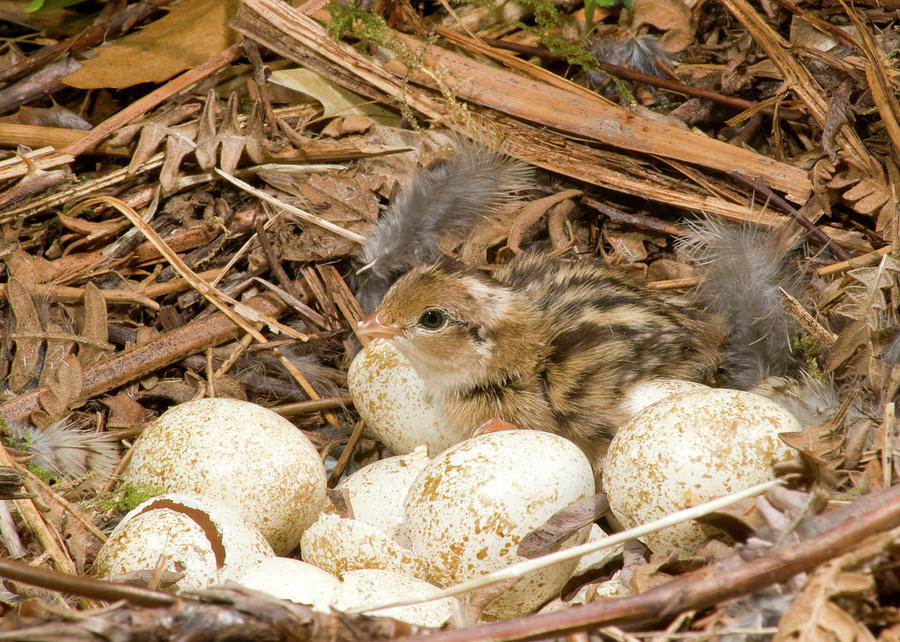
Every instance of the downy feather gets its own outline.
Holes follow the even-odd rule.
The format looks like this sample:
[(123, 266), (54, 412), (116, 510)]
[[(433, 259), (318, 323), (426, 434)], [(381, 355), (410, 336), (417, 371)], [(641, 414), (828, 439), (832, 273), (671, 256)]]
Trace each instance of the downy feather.
[(801, 289), (801, 280), (767, 242), (771, 237), (771, 232), (706, 219), (690, 224), (690, 234), (679, 242), (679, 250), (696, 265), (701, 281), (698, 291), (699, 303), (724, 321), (726, 337), (721, 379), (724, 385), (744, 389), (751, 389), (768, 376), (797, 376), (802, 370), (803, 361), (792, 353), (791, 340), (799, 331), (799, 327), (780, 305), (780, 287), (797, 297)]
[(373, 310), (392, 283), (400, 276), (417, 266), (434, 262), (441, 254), (439, 242), (442, 238), (462, 239), (486, 213), (516, 198), (517, 194), (532, 187), (533, 173), (529, 166), (502, 154), (464, 142), (452, 157), (415, 173), (409, 185), (399, 193), (383, 214), (364, 245), (361, 259), (364, 264), (357, 295), (366, 312)]
[(105, 434), (84, 431), (76, 424), (62, 419), (44, 429), (13, 423), (7, 424), (10, 430), (22, 443), (22, 449), (34, 453), (33, 462), (42, 469), (53, 474), (68, 478), (79, 478), (93, 471), (100, 480), (106, 480), (113, 472), (118, 462), (115, 441)]

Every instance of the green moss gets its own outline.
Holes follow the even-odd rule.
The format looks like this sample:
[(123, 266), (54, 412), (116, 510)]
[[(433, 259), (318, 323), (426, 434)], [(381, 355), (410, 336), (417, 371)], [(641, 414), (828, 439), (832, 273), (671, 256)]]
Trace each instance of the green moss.
[(791, 345), (792, 349), (801, 353), (807, 365), (807, 371), (809, 376), (817, 380), (821, 380), (824, 376), (824, 372), (819, 361), (819, 357), (821, 353), (821, 343), (812, 335), (807, 332), (793, 338)]
[(164, 487), (154, 487), (141, 483), (128, 482), (114, 492), (96, 499), (98, 505), (108, 510), (114, 510), (121, 513), (127, 513), (145, 501), (167, 492)]
[[(26, 462), (24, 464), (27, 469), (43, 481), (49, 485), (59, 483), (60, 479), (57, 475), (45, 470), (32, 460)], [(27, 442), (26, 447), (27, 449)]]

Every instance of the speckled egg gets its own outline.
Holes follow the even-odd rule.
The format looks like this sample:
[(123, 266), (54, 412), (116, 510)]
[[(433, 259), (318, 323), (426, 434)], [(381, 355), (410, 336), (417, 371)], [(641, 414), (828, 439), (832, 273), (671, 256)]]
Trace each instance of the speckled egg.
[(427, 445), (429, 454), (435, 454), (464, 439), (465, 435), (455, 432), (444, 425), (434, 402), (424, 393), (424, 382), (409, 362), (390, 341), (375, 339), (359, 353), (350, 366), (347, 377), (347, 384), (357, 410), (373, 436), (384, 444), (394, 453), (400, 455), (410, 453), (419, 445)]
[(316, 450), (305, 436), (290, 422), (272, 411), (248, 402), (221, 398), (195, 400), (174, 406), (146, 428), (134, 447), (131, 461), (124, 473), (127, 479), (153, 487), (164, 487), (170, 492), (200, 494), (220, 500), (234, 507), (247, 523), (259, 529), (278, 553), (284, 554), (296, 547), (304, 530), (319, 516), (325, 501), (325, 470)]
[[(594, 480), (590, 464), (580, 449), (563, 437), (539, 431), (509, 430), (482, 435), (456, 445), (433, 459), (414, 482), (406, 501), (407, 528), (415, 551), (426, 562), (431, 580), (444, 587), (474, 578), (523, 560), (516, 553), (521, 538), (568, 504), (594, 493)], [(490, 616), (505, 618), (530, 612), (557, 593), (569, 577), (577, 562), (573, 560), (528, 575), (489, 604), (484, 612)], [(566, 542), (565, 546), (583, 543), (590, 529), (586, 526)]]
[(301, 542), (301, 551), (303, 560), (341, 578), (347, 571), (361, 569), (379, 569), (395, 571), (426, 579), (427, 574), (424, 564), (412, 551), (391, 539), (385, 532), (370, 524), (356, 519), (343, 518), (337, 515), (325, 513), (304, 533)]
[[(338, 611), (365, 607), (367, 605), (420, 599), (432, 594), (439, 589), (428, 582), (395, 572), (372, 569), (363, 569), (346, 573), (337, 594), (334, 606)], [(366, 613), (374, 616), (389, 617), (418, 626), (439, 627), (449, 619), (458, 606), (455, 598), (445, 598), (413, 605), (386, 609)]]
[(648, 406), (669, 397), (679, 394), (709, 390), (710, 387), (700, 383), (676, 379), (656, 379), (638, 383), (630, 387), (625, 393), (620, 403), (620, 407), (628, 413), (629, 419)]
[(368, 465), (351, 475), (338, 486), (337, 490), (344, 491), (351, 506), (354, 519), (361, 520), (378, 528), (399, 544), (407, 548), (411, 546), (406, 530), (404, 504), (410, 486), (429, 461), (426, 447), (421, 446), (407, 455), (386, 458)]
[[(625, 527), (633, 527), (773, 478), (772, 466), (774, 462), (790, 457), (794, 451), (779, 439), (778, 433), (800, 431), (801, 427), (792, 415), (773, 401), (748, 392), (723, 389), (710, 390), (673, 396), (649, 406), (621, 427), (612, 441), (603, 467), (603, 485), (614, 514)], [(653, 552), (689, 555), (699, 549), (714, 531), (695, 522), (687, 522), (647, 536), (645, 540)]]
[(293, 558), (277, 557), (270, 557), (253, 566), (237, 581), (246, 587), (267, 593), (275, 597), (292, 601), (297, 603), (310, 605), (316, 610), (330, 613), (330, 606), (334, 601), (341, 582), (337, 577), (312, 565)]
[(180, 494), (166, 494), (145, 501), (126, 515), (113, 531), (100, 550), (91, 569), (91, 574), (97, 577), (112, 578), (130, 572), (156, 569), (161, 559), (166, 559), (164, 570), (184, 573), (184, 577), (172, 587), (175, 591), (197, 590), (224, 579), (235, 579), (256, 563), (275, 554), (260, 532), (246, 524), (232, 508), (213, 499)]

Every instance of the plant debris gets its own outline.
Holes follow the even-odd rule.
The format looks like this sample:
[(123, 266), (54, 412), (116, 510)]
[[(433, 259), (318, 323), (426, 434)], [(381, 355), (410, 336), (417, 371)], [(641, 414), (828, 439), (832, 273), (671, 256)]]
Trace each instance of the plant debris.
[[(4, 2), (0, 24), (0, 458), (4, 493), (0, 508), (0, 639), (166, 639), (178, 635), (304, 640), (415, 637), (443, 640), (718, 638), (793, 641), (897, 640), (900, 444), (895, 405), (900, 387), (900, 10), (897, 0), (845, 2), (633, 0), (629, 3), (532, 0), (448, 3), (245, 0), (120, 0), (108, 3), (32, 3)], [(449, 630), (427, 630), (384, 617), (323, 613), (231, 583), (176, 597), (150, 588), (173, 580), (160, 566), (116, 584), (87, 576), (99, 548), (124, 513), (159, 490), (119, 480), (144, 425), (176, 403), (217, 396), (253, 401), (289, 418), (315, 445), (335, 484), (341, 476), (389, 454), (366, 434), (346, 389), (346, 370), (360, 347), (356, 326), (402, 271), (442, 255), (487, 270), (534, 246), (567, 260), (594, 255), (656, 288), (677, 290), (733, 328), (719, 381), (776, 398), (800, 420), (804, 431), (782, 437), (799, 455), (776, 466), (786, 484), (702, 518), (726, 534), (687, 558), (654, 556), (637, 540), (581, 569), (540, 613), (497, 622), (476, 621), (497, 588), (475, 593)], [(548, 552), (608, 505), (600, 495), (561, 511), (519, 549), (530, 556)], [(403, 191), (415, 176), (450, 182), (439, 199)], [(499, 188), (474, 182), (499, 167), (508, 172)], [(470, 184), (452, 184), (454, 163), (467, 167)]]

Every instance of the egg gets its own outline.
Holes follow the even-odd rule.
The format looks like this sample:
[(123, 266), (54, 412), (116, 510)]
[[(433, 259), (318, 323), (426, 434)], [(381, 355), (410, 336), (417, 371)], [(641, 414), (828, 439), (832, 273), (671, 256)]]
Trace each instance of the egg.
[[(790, 413), (774, 402), (749, 392), (723, 389), (709, 390), (672, 396), (647, 407), (620, 428), (611, 443), (603, 466), (603, 485), (614, 515), (627, 529), (672, 513), (751, 486), (773, 478), (772, 463), (790, 457), (794, 451), (779, 439), (778, 433), (801, 431), (800, 425)], [(655, 553), (688, 555), (697, 551), (715, 530), (691, 521), (645, 536), (645, 542)]]
[(267, 593), (275, 597), (292, 601), (297, 603), (310, 605), (316, 610), (330, 613), (330, 606), (335, 600), (340, 583), (338, 578), (312, 565), (293, 558), (277, 557), (270, 557), (249, 568), (237, 582), (249, 588)]
[(711, 389), (710, 387), (700, 383), (676, 379), (657, 379), (648, 381), (642, 381), (630, 387), (625, 393), (620, 405), (621, 409), (627, 413), (629, 419), (648, 406), (661, 400), (675, 395), (691, 392), (698, 392)]
[(325, 513), (304, 533), (300, 543), (303, 560), (339, 577), (352, 570), (363, 569), (381, 569), (404, 573), (415, 577), (426, 578), (427, 574), (423, 563), (412, 550), (403, 546), (390, 538), (385, 532), (370, 524), (356, 519), (343, 518), (334, 514)]
[(147, 427), (134, 446), (132, 457), (124, 475), (127, 479), (152, 487), (162, 487), (171, 492), (198, 494), (220, 500), (234, 507), (247, 523), (260, 530), (278, 554), (284, 554), (296, 547), (304, 530), (317, 518), (323, 507), (325, 498), (325, 470), (316, 450), (308, 439), (290, 422), (272, 411), (254, 404), (232, 399), (212, 398), (192, 401), (172, 407)]
[(115, 528), (101, 548), (91, 568), (91, 575), (111, 579), (126, 573), (145, 570), (154, 571), (162, 560), (164, 570), (183, 573), (184, 577), (174, 585), (173, 590), (180, 591), (202, 589), (217, 581), (239, 577), (251, 566), (275, 554), (259, 531), (244, 523), (239, 515), (230, 507), (213, 499), (179, 494), (166, 494), (146, 501), (127, 514)]
[(435, 403), (424, 391), (424, 382), (409, 362), (390, 341), (375, 338), (356, 357), (348, 370), (347, 384), (354, 401), (354, 405), (373, 436), (388, 447), (395, 454), (402, 455), (412, 452), (418, 445), (426, 445), (429, 453), (436, 454), (464, 439), (465, 435), (448, 427), (441, 419)]
[[(345, 610), (365, 607), (369, 605), (426, 598), (438, 590), (435, 586), (424, 581), (395, 572), (371, 569), (346, 572), (342, 583), (338, 590), (334, 605), (337, 610)], [(366, 613), (369, 615), (394, 618), (417, 626), (440, 627), (451, 617), (458, 605), (455, 598), (445, 598), (412, 605), (385, 609)]]
[[(594, 493), (594, 479), (589, 461), (579, 448), (560, 436), (540, 431), (508, 430), (479, 436), (456, 445), (434, 458), (416, 479), (406, 500), (407, 529), (414, 549), (427, 566), (429, 577), (442, 588), (466, 581), (523, 560), (517, 553), (518, 544), (523, 537), (570, 503)], [(527, 575), (489, 604), (484, 613), (494, 617), (512, 617), (532, 611), (557, 593), (570, 576), (578, 561), (572, 560)], [(564, 546), (582, 543), (590, 530), (586, 526), (568, 540)]]
[(404, 510), (404, 502), (410, 486), (429, 461), (426, 447), (421, 446), (407, 455), (389, 457), (370, 464), (352, 474), (338, 486), (337, 490), (345, 492), (355, 519), (363, 521), (378, 528), (399, 544), (407, 548), (411, 546), (406, 530)]

